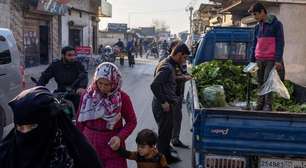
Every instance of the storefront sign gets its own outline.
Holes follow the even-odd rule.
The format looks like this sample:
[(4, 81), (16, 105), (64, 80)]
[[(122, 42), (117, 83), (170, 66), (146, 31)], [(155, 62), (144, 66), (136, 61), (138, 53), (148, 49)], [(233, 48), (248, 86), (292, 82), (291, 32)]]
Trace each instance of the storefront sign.
[(68, 7), (64, 4), (66, 4), (71, 0), (28, 0), (29, 4), (36, 9), (36, 10), (50, 13), (60, 15), (66, 14), (64, 13), (68, 12)]
[(92, 51), (91, 47), (87, 46), (79, 46), (81, 47), (76, 47), (76, 54), (79, 55), (91, 55), (91, 49)]
[(108, 26), (108, 31), (111, 32), (125, 32), (123, 33), (127, 32), (127, 24), (113, 23), (109, 23)]

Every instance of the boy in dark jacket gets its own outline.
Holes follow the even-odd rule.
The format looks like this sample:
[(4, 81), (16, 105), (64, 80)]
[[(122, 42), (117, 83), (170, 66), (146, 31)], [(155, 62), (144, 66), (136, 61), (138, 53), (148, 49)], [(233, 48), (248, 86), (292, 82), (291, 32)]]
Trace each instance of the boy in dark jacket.
[(156, 147), (157, 139), (157, 135), (153, 131), (148, 129), (144, 129), (138, 133), (136, 140), (137, 146), (137, 150), (136, 152), (132, 152), (128, 151), (123, 148), (115, 149), (113, 147), (113, 150), (117, 150), (117, 153), (123, 157), (124, 157), (131, 160), (135, 160), (137, 163), (137, 167), (140, 168), (169, 168), (167, 164), (167, 162), (165, 156), (157, 151)]
[[(284, 40), (283, 25), (276, 17), (272, 15), (268, 15), (265, 7), (260, 3), (256, 3), (250, 8), (249, 12), (253, 14), (255, 18), (259, 23), (255, 27), (254, 41), (252, 49), (251, 61), (257, 63), (259, 67), (258, 74), (258, 80), (259, 86), (263, 85), (267, 79), (274, 65), (278, 71), (282, 80), (284, 77), (283, 55), (284, 47)], [(265, 95), (258, 97), (257, 102), (256, 110), (272, 111), (272, 92)]]

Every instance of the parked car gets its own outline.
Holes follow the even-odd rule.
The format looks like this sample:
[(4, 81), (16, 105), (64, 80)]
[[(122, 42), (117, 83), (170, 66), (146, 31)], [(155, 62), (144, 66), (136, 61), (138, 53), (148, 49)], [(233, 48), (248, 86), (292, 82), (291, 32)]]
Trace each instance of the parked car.
[(23, 89), (24, 85), (24, 69), (21, 65), (21, 61), (20, 54), (17, 48), (16, 42), (12, 33), (9, 29), (0, 28), (0, 139), (2, 138), (4, 133), (8, 131), (9, 127), (12, 126), (13, 118), (12, 112), (9, 106), (8, 107), (8, 102), (13, 98)]

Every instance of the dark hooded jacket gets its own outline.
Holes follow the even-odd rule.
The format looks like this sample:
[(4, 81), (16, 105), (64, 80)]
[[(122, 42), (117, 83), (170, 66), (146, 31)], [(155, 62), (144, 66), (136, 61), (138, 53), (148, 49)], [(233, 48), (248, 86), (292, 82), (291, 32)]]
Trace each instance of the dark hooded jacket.
[(90, 168), (100, 168), (102, 167), (94, 149), (88, 144), (85, 138), (65, 115), (49, 90), (44, 87), (34, 87), (34, 88), (26, 90), (21, 93), (15, 98), (9, 104), (13, 111), (14, 115), (14, 121), (15, 125), (35, 124), (37, 127), (27, 133), (22, 133), (14, 128), (4, 140), (0, 144), (0, 167), (3, 168)]
[(43, 86), (47, 85), (50, 79), (54, 78), (58, 86), (57, 87), (57, 91), (60, 92), (65, 92), (68, 87), (73, 87), (71, 86), (75, 81), (79, 81), (78, 82), (74, 87), (75, 88), (84, 88), (84, 90), (87, 86), (88, 82), (87, 72), (84, 67), (81, 63), (77, 61), (68, 63), (64, 63), (64, 61), (62, 60), (58, 60), (54, 62), (53, 62), (42, 74), (39, 80), (39, 84)]
[(284, 46), (285, 46), (284, 39), (283, 25), (282, 24), (275, 16), (271, 15), (269, 15), (267, 19), (264, 21), (256, 25), (254, 35), (254, 41), (252, 49), (251, 60), (252, 62), (259, 61), (271, 61), (282, 62), (283, 58)]

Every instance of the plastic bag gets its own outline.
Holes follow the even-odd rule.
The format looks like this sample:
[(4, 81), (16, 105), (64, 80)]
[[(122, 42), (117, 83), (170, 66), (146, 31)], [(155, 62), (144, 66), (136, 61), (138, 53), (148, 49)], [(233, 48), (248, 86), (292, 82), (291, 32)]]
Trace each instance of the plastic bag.
[(226, 102), (224, 89), (223, 86), (219, 85), (212, 85), (214, 86), (207, 87), (203, 90), (203, 94), (204, 106), (207, 107), (224, 107), (226, 106)]
[(262, 86), (258, 95), (265, 95), (271, 92), (275, 92), (276, 93), (281, 97), (285, 98), (286, 99), (290, 99), (290, 95), (286, 87), (281, 80), (275, 67), (273, 67), (266, 82)]
[(243, 72), (248, 73), (256, 73), (257, 72), (259, 68), (257, 64), (257, 63), (252, 62), (248, 64), (243, 70)]

